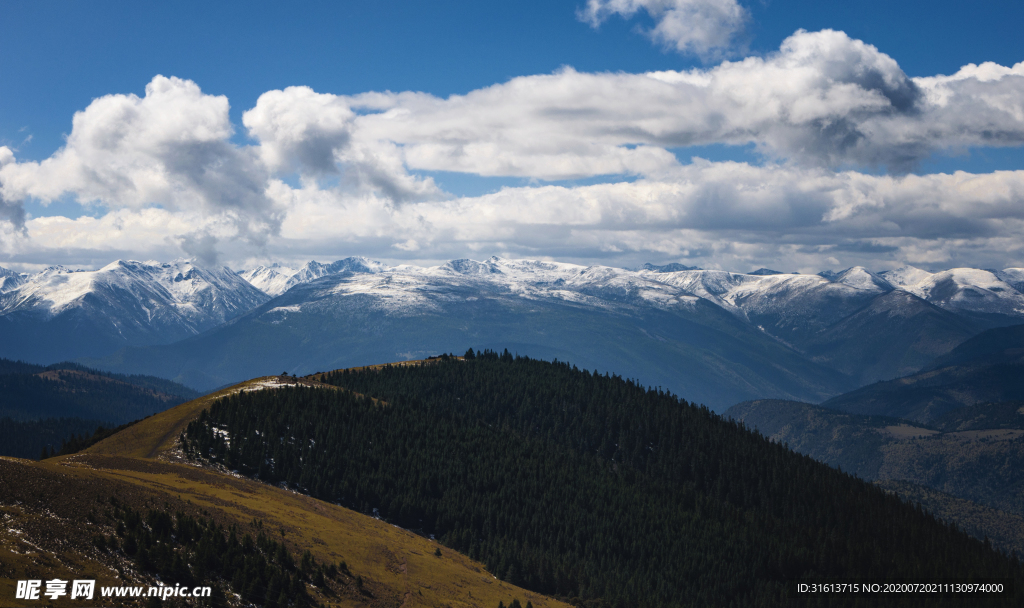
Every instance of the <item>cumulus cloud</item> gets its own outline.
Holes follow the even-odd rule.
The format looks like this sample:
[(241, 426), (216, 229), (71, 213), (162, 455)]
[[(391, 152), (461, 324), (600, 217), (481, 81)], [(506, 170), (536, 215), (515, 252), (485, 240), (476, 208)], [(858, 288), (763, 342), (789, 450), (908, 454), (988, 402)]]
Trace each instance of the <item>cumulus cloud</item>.
[(351, 139), (352, 119), (356, 116), (342, 98), (332, 95), (315, 93), (310, 87), (290, 87), (284, 90), (269, 91), (260, 96), (255, 107), (243, 113), (243, 123), (251, 135), (260, 141), (259, 154), (267, 168), (276, 173), (297, 171), (323, 175), (338, 173), (336, 152), (346, 147)]
[(406, 170), (401, 150), (391, 141), (362, 137), (355, 125), (355, 114), (347, 98), (326, 94), (319, 94), (307, 87), (290, 87), (284, 90), (270, 91), (260, 96), (255, 107), (244, 113), (243, 122), (252, 137), (259, 141), (258, 149), (260, 157), (267, 168), (277, 174), (296, 171), (305, 176), (313, 178), (338, 175), (350, 189), (380, 192), (391, 201), (398, 203), (419, 199), (435, 198), (441, 194), (432, 179), (413, 176)]
[[(0, 245), (4, 245), (6, 240), (13, 235), (25, 235), (25, 213), (23, 205), (19, 202), (6, 200), (0, 189), (0, 237), (8, 236), (0, 239)], [(0, 168), (15, 161), (14, 153), (6, 146), (0, 146)]]
[[(576, 187), (550, 185), (509, 188), (484, 196), (410, 202), (397, 206), (377, 193), (355, 193), (307, 184), (297, 188), (273, 179), (266, 194), (289, 212), (272, 247), (272, 257), (328, 259), (357, 253), (387, 260), (434, 260), (497, 254), (634, 265), (647, 261), (682, 261), (691, 265), (741, 270), (765, 266), (788, 270), (861, 265), (884, 269), (904, 262), (923, 265), (1002, 267), (1024, 265), (1024, 171), (975, 174), (885, 176), (789, 165), (697, 161), (656, 178)], [(136, 257), (166, 259), (168, 249), (181, 246), (202, 260), (234, 263), (252, 254), (232, 244), (229, 225), (180, 212), (149, 208), (116, 210), (100, 218), (31, 218), (26, 225), (37, 251), (136, 251)]]
[[(245, 259), (254, 253), (325, 258), (359, 253), (387, 259), (438, 259), (495, 253), (623, 263), (676, 260), (704, 266), (805, 268), (831, 260), (876, 266), (888, 261), (999, 266), (1024, 263), (1024, 172), (913, 176), (902, 172), (936, 151), (982, 146), (1024, 144), (1024, 66), (970, 65), (949, 76), (909, 78), (893, 59), (866, 43), (829, 30), (795, 33), (773, 54), (700, 69), (639, 74), (559, 72), (523, 77), (448, 98), (413, 92), (334, 95), (302, 87), (267, 92), (242, 116), (249, 144), (233, 143), (227, 98), (204, 94), (192, 81), (157, 76), (147, 87), (145, 96), (111, 95), (98, 99), (76, 115), (66, 146), (41, 162), (18, 162), (10, 150), (0, 146), (0, 229), (32, 239), (8, 237), (5, 251), (106, 251), (139, 251), (138, 257), (166, 258), (169, 248), (212, 262)], [(528, 178), (530, 185), (472, 198), (442, 192), (424, 170)], [(21, 203), (27, 196), (46, 202), (70, 195), (108, 212), (100, 218), (26, 218)], [(764, 154), (763, 164), (686, 160), (681, 148), (708, 144), (751, 145)], [(596, 176), (611, 182), (578, 188), (543, 182)], [(861, 172), (865, 166), (888, 166), (889, 176)]]
[(25, 211), (23, 207), (20, 203), (6, 201), (0, 193), (0, 243), (12, 236), (21, 235), (25, 235)]
[(749, 264), (821, 269), (824, 260), (882, 268), (900, 263), (983, 262), (998, 267), (1024, 262), (1024, 171), (977, 174), (883, 176), (772, 164), (759, 167), (744, 163), (699, 161), (656, 179), (578, 187), (551, 186), (508, 188), (492, 194), (389, 208), (373, 198), (343, 199), (329, 191), (279, 185), (272, 196), (285, 197), (294, 210), (282, 228), (282, 240), (292, 243), (346, 243), (347, 250), (390, 259), (440, 259), (470, 255), (474, 252), (573, 259), (597, 259), (623, 264), (650, 259), (676, 259), (703, 266), (745, 269)]
[(748, 12), (734, 0), (588, 0), (586, 7), (578, 13), (579, 18), (596, 28), (609, 17), (616, 14), (628, 19), (633, 17), (640, 10), (647, 12), (657, 24), (647, 33), (654, 41), (683, 53), (690, 53), (706, 56), (720, 53), (729, 47), (737, 34), (741, 32), (749, 18)]
[(228, 98), (203, 94), (195, 82), (157, 76), (146, 87), (146, 96), (110, 95), (95, 100), (84, 110), (75, 114), (66, 146), (42, 162), (7, 162), (0, 169), (0, 191), (8, 201), (34, 197), (45, 204), (70, 193), (84, 203), (115, 209), (123, 208), (138, 209), (157, 206), (173, 211), (196, 212), (203, 216), (219, 216), (232, 219), (237, 237), (259, 246), (278, 230), (282, 213), (264, 193), (267, 175), (250, 150), (230, 143), (233, 128), (228, 117)]
[(567, 67), (553, 74), (518, 77), (507, 82), (444, 99), (425, 94), (389, 93), (346, 98), (346, 103), (363, 113), (353, 120), (353, 135), (365, 141), (386, 141), (398, 144), (409, 169), (452, 171), (556, 180), (608, 174), (654, 175), (677, 164), (667, 149), (711, 144), (754, 145), (768, 158), (837, 168), (869, 166), (904, 172), (936, 151), (993, 145), (1024, 144), (1024, 62), (1012, 68), (968, 70), (958, 76), (911, 79), (890, 56), (839, 31), (795, 33), (772, 55), (722, 63), (714, 68), (639, 74), (581, 73)]

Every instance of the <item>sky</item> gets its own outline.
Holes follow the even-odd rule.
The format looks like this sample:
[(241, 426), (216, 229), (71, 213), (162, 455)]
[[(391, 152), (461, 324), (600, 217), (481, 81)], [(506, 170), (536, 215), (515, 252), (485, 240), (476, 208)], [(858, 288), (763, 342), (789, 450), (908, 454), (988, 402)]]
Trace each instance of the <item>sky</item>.
[(494, 3), (456, 1), (146, 3), (0, 0), (0, 266), (28, 273), (53, 264), (94, 269), (117, 259), (164, 260), (186, 257), (239, 269), (275, 262), (292, 265), (359, 255), (391, 263), (431, 264), (454, 258), (515, 257), (630, 267), (653, 261), (745, 272), (760, 267), (808, 273), (860, 265), (879, 271), (908, 264), (927, 269), (1024, 267), (1024, 46), (1017, 30), (1024, 21), (1024, 3), (930, 1), (553, 0)]

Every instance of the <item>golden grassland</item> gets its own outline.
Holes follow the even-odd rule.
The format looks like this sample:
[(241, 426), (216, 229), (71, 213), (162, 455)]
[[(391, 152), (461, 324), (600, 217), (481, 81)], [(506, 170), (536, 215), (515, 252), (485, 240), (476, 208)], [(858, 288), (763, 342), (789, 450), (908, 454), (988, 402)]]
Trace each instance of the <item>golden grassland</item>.
[[(291, 491), (184, 461), (175, 441), (188, 423), (217, 398), (238, 390), (286, 390), (294, 384), (328, 387), (312, 376), (304, 378), (282, 377), (257, 378), (151, 416), (80, 453), (39, 462), (8, 458), (0, 461), (0, 604), (17, 606), (14, 590), (16, 580), (34, 578), (96, 578), (97, 585), (150, 584), (156, 581), (136, 571), (122, 556), (93, 547), (92, 536), (113, 534), (110, 497), (137, 510), (156, 508), (210, 518), (226, 526), (237, 525), (242, 533), (254, 533), (257, 520), (264, 530), (282, 540), (296, 558), (308, 549), (319, 563), (347, 563), (350, 575), (341, 575), (324, 589), (308, 588), (315, 602), (331, 606), (495, 608), (500, 600), (508, 605), (514, 597), (540, 608), (567, 605), (497, 580), (481, 564), (425, 538), (373, 518)], [(95, 601), (95, 605), (142, 605), (144, 600), (107, 599)], [(82, 606), (64, 598), (53, 606)], [(364, 582), (361, 589), (352, 582), (358, 575)]]

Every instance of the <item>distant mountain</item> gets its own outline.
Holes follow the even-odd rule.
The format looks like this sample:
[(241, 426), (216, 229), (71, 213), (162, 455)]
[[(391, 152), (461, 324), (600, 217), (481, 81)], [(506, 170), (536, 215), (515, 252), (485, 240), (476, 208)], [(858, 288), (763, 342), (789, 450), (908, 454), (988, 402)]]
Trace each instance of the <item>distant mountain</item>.
[(644, 270), (658, 272), (674, 272), (694, 270), (700, 270), (700, 268), (693, 266), (688, 266), (677, 263), (671, 263), (663, 265), (655, 265), (648, 263), (646, 263), (641, 266), (639, 270)]
[(399, 267), (377, 272), (350, 270), (297, 285), (230, 324), (171, 346), (128, 350), (93, 364), (109, 369), (135, 373), (164, 373), (194, 387), (213, 388), (256, 373), (311, 372), (320, 369), (423, 357), (434, 354), (506, 345), (522, 354), (546, 358), (572, 359), (581, 365), (633, 377), (648, 385), (658, 385), (716, 408), (761, 395), (818, 400), (853, 387), (846, 376), (814, 363), (728, 310), (655, 278), (674, 275), (544, 262), (492, 258), (486, 261), (456, 260), (435, 268)]
[(269, 266), (260, 266), (237, 273), (239, 276), (258, 289), (271, 296), (279, 295), (295, 284), (292, 280), (295, 270), (278, 264), (273, 264)]
[(997, 277), (1004, 282), (1012, 286), (1018, 291), (1024, 293), (1024, 268), (1010, 268), (995, 272), (994, 273)]
[(38, 460), (45, 449), (48, 454), (58, 452), (62, 446), (75, 437), (90, 436), (100, 427), (107, 423), (100, 421), (77, 418), (50, 418), (39, 420), (16, 420), (9, 417), (0, 417), (0, 456)]
[(118, 424), (141, 418), (199, 396), (198, 392), (161, 378), (142, 376), (129, 376), (94, 370), (72, 363), (60, 363), (48, 366), (40, 366), (0, 359), (0, 417), (9, 417), (16, 420), (39, 420), (47, 418), (82, 418), (92, 421)]
[(127, 376), (89, 369), (75, 363), (60, 363), (44, 367), (0, 358), (0, 455), (34, 459), (39, 457), (44, 446), (54, 453), (75, 436), (91, 436), (101, 424), (108, 428), (139, 419), (200, 396), (196, 391), (160, 378), (141, 376)]
[[(744, 423), (748, 428), (755, 429), (777, 442), (786, 444), (792, 449), (867, 480), (879, 480), (879, 471), (884, 461), (883, 449), (894, 437), (885, 429), (910, 425), (908, 421), (891, 417), (858, 415), (829, 409), (797, 401), (762, 399), (735, 404), (725, 412), (724, 416)], [(921, 429), (925, 433), (932, 433), (932, 429)]]
[(0, 356), (44, 363), (60, 360), (108, 354), (124, 346), (169, 343), (220, 325), (270, 298), (228, 269), (205, 269), (185, 259), (169, 263), (117, 261), (97, 271), (73, 271), (58, 265), (29, 277), (15, 288), (0, 294)]
[(953, 410), (934, 420), (930, 426), (946, 432), (971, 431), (990, 429), (1024, 429), (1024, 401), (1005, 401), (1001, 402), (981, 404)]
[(920, 504), (924, 510), (947, 522), (953, 522), (962, 530), (979, 539), (989, 539), (993, 547), (1009, 554), (1016, 552), (1018, 556), (1024, 553), (1024, 516), (988, 506), (916, 483), (896, 480), (879, 480), (875, 485), (896, 494), (911, 504)]
[(894, 380), (872, 384), (822, 402), (822, 407), (860, 414), (894, 416), (926, 423), (939, 417), (951, 410), (986, 402), (1024, 400), (1024, 325), (988, 330), (972, 338), (925, 367), (925, 371)]
[(1024, 353), (1024, 325), (1009, 326), (983, 332), (965, 341), (927, 365), (925, 369), (936, 369), (953, 365), (997, 364), (1019, 359)]
[(384, 264), (361, 257), (351, 257), (328, 264), (313, 261), (308, 262), (299, 269), (295, 270), (275, 264), (271, 266), (260, 266), (253, 269), (240, 272), (239, 276), (269, 295), (274, 296), (280, 295), (295, 285), (306, 283), (328, 275), (349, 271), (370, 273), (379, 272), (387, 268)]
[(965, 268), (958, 268), (935, 273), (931, 273), (908, 266), (879, 275), (894, 286), (909, 292), (944, 309), (973, 317), (992, 326), (1009, 324), (1014, 319), (1020, 319), (1024, 313), (1024, 294), (1011, 284), (1005, 281), (1001, 277), (1016, 281), (1024, 274), (1024, 269), (1009, 268), (1002, 271), (994, 271)]
[(776, 270), (775, 270), (762, 267), (756, 270), (750, 272), (746, 274), (757, 276), (767, 276), (785, 274), (781, 272)]
[[(898, 482), (925, 487), (987, 508), (1012, 512), (1020, 519), (1024, 513), (1024, 414), (1019, 413), (1024, 402), (980, 404), (953, 410), (931, 424), (923, 425), (899, 418), (857, 415), (799, 402), (775, 400), (759, 400), (738, 404), (729, 409), (726, 415), (797, 451), (865, 479), (885, 482), (909, 499), (921, 494), (920, 489), (900, 486)], [(985, 509), (963, 504), (944, 504), (945, 517), (981, 529), (995, 527), (1006, 543), (1014, 543), (1013, 550), (1024, 553), (1024, 527), (1006, 531)], [(939, 497), (925, 492), (932, 500), (947, 503)]]
[[(12, 288), (0, 294), (0, 355), (47, 363), (72, 357), (99, 366), (166, 375), (206, 390), (257, 372), (244, 366), (253, 362), (263, 374), (413, 357), (461, 348), (513, 345), (534, 356), (568, 358), (665, 386), (719, 408), (744, 399), (770, 397), (820, 401), (859, 385), (907, 375), (984, 329), (1024, 322), (1024, 295), (1017, 288), (1024, 271), (1011, 268), (1000, 271), (961, 269), (932, 273), (909, 267), (877, 274), (861, 267), (812, 275), (760, 271), (750, 274), (695, 269), (678, 264), (648, 264), (636, 270), (525, 260), (453, 260), (436, 267), (388, 266), (359, 256), (326, 263), (311, 261), (297, 269), (273, 264), (240, 272), (204, 269), (191, 262), (116, 262), (98, 271), (74, 272), (58, 266), (30, 276), (8, 274)], [(175, 343), (173, 349), (142, 348)]]
[[(533, 356), (567, 358), (671, 388), (719, 409), (744, 398), (772, 397), (819, 401), (864, 383), (906, 375), (998, 319), (1010, 320), (1012, 311), (1000, 317), (990, 315), (988, 303), (971, 315), (955, 299), (931, 302), (859, 266), (825, 276), (792, 274), (759, 275), (647, 265), (638, 271), (494, 257), (483, 261), (453, 260), (437, 267), (389, 266), (362, 258), (349, 258), (328, 264), (310, 262), (298, 270), (281, 267), (261, 267), (239, 274), (275, 298), (226, 325), (168, 348), (133, 350), (91, 364), (117, 369), (163, 373), (196, 387), (213, 388), (255, 373), (308, 372), (324, 367), (417, 357), (475, 347), (513, 346)], [(964, 290), (973, 274), (958, 272)], [(907, 279), (914, 273), (906, 269), (891, 276)], [(921, 271), (916, 284), (934, 275)]]
[(865, 307), (799, 342), (801, 349), (814, 360), (852, 376), (861, 384), (908, 375), (913, 373), (975, 334), (979, 330), (975, 323), (956, 314), (942, 309), (908, 292), (894, 290), (871, 299)]
[(0, 294), (13, 290), (25, 282), (25, 275), (19, 274), (2, 267), (0, 267)]

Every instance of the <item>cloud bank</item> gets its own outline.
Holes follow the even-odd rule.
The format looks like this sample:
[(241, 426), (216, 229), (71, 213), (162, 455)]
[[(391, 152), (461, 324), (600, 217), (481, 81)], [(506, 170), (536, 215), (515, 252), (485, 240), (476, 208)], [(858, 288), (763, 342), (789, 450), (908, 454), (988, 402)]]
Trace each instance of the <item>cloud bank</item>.
[[(567, 67), (552, 74), (526, 76), (449, 98), (411, 92), (334, 95), (299, 86), (264, 93), (241, 119), (248, 141), (238, 144), (226, 97), (205, 94), (193, 81), (156, 76), (143, 97), (108, 94), (75, 115), (66, 146), (41, 162), (18, 162), (11, 150), (0, 146), (0, 244), (10, 261), (30, 265), (64, 250), (92, 259), (107, 251), (161, 259), (179, 253), (241, 265), (254, 258), (328, 258), (353, 253), (393, 260), (431, 260), (491, 253), (627, 264), (650, 260), (735, 268), (766, 265), (798, 270), (864, 264), (879, 268), (898, 264), (1004, 266), (1024, 264), (1024, 171), (916, 176), (906, 172), (936, 152), (955, 152), (978, 146), (1024, 145), (1024, 66), (969, 65), (950, 76), (909, 78), (894, 59), (838, 31), (795, 33), (774, 53), (695, 70), (642, 73), (581, 73)], [(645, 10), (661, 25), (701, 2), (591, 1), (581, 15), (592, 22)], [(437, 171), (528, 179), (525, 185), (473, 198), (443, 191), (429, 174)], [(46, 204), (70, 196), (101, 212), (99, 218), (26, 217), (20, 202), (30, 198)], [(685, 148), (711, 144), (753, 146), (764, 159), (760, 164), (690, 160)], [(559, 182), (581, 178), (605, 183), (576, 187)]]

